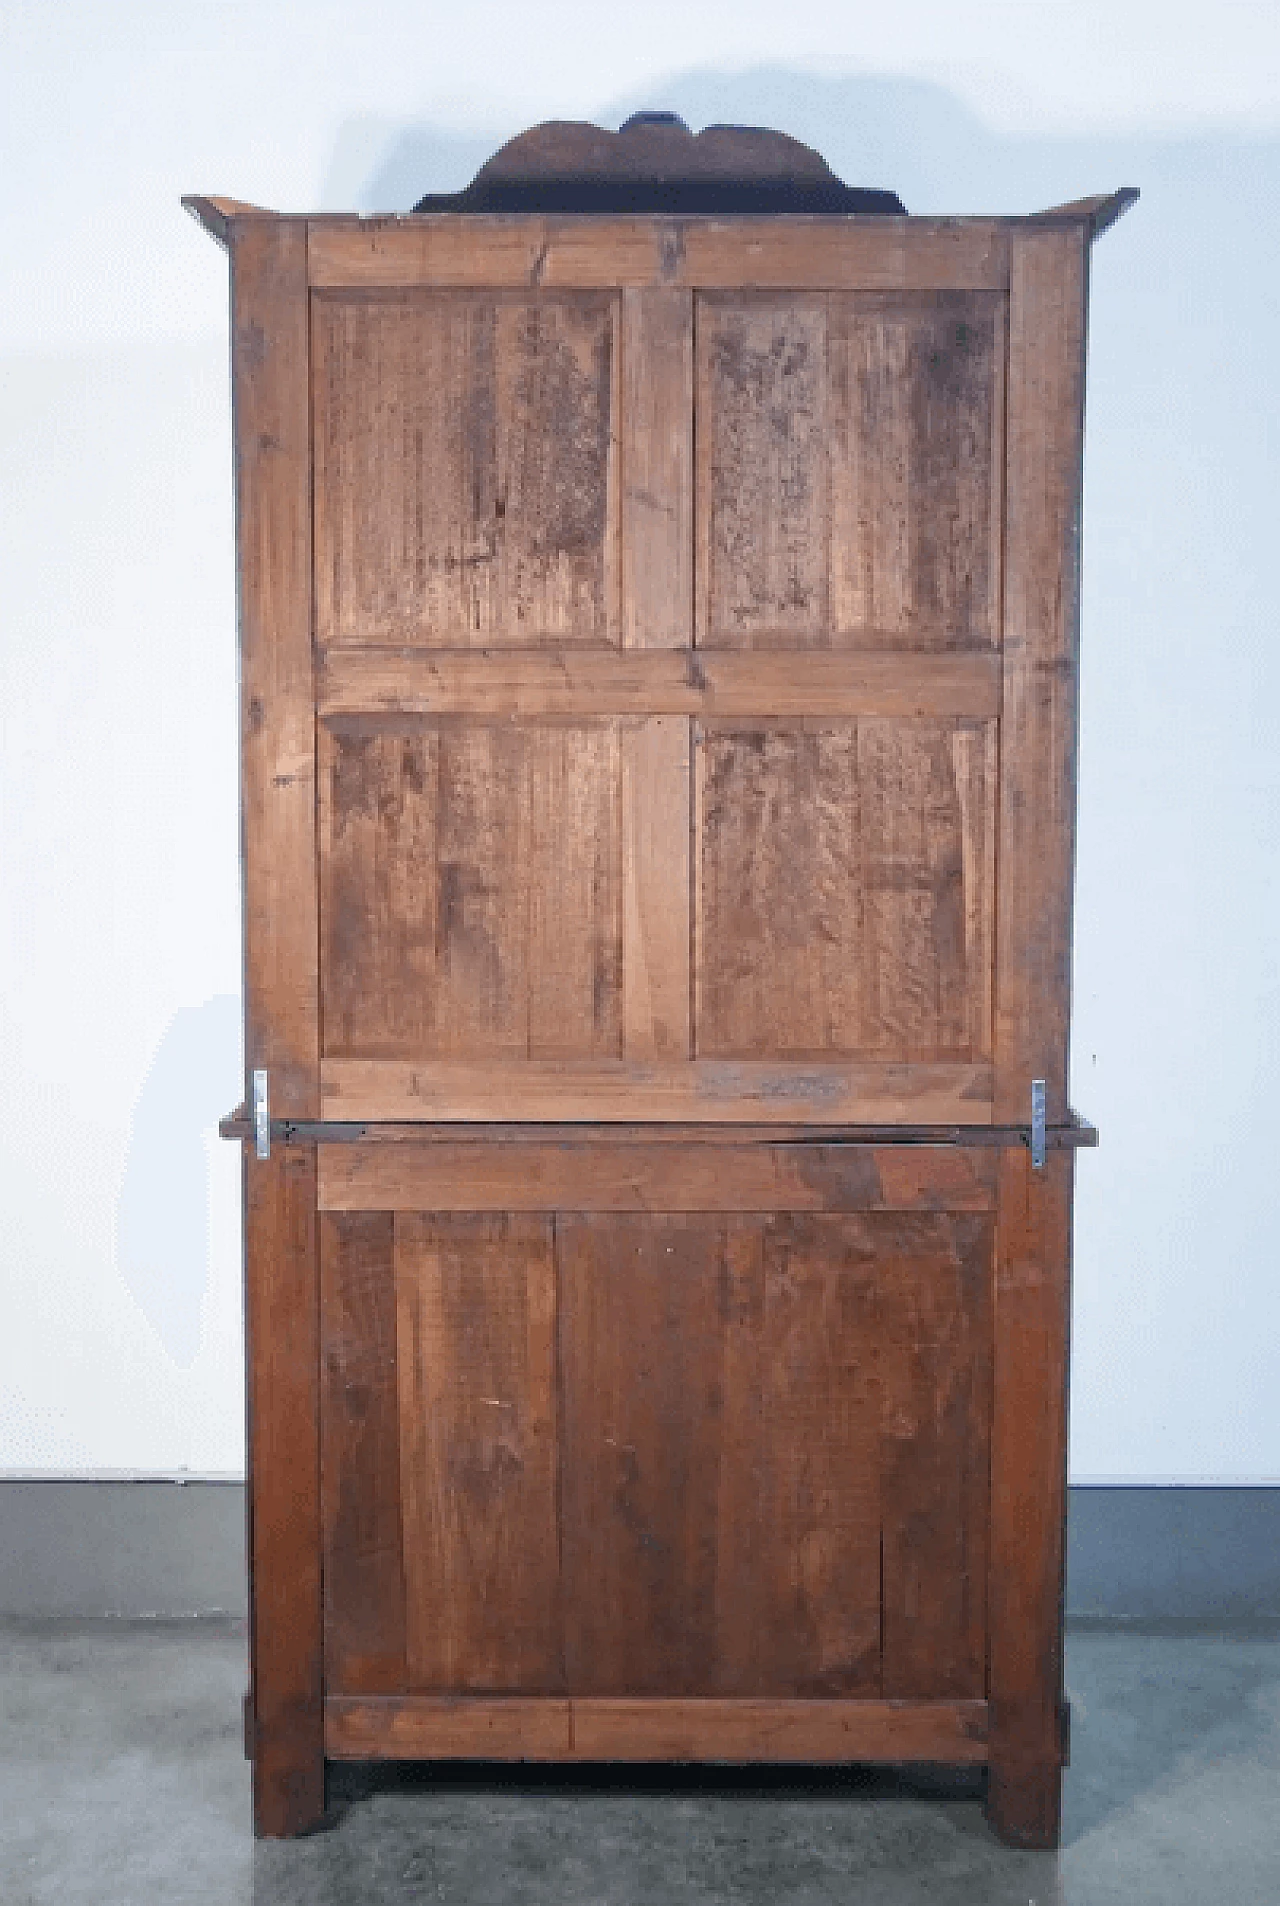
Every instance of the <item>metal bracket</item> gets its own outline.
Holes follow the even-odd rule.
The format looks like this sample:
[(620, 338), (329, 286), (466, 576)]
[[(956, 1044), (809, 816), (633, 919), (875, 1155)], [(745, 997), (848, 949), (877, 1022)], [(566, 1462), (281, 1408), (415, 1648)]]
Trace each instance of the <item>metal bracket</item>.
[(1030, 1138), (1031, 1164), (1034, 1169), (1043, 1169), (1046, 1162), (1046, 1082), (1042, 1080), (1033, 1080), (1031, 1084), (1031, 1133)]
[(256, 1154), (259, 1159), (269, 1159), (271, 1150), (271, 1130), (268, 1085), (268, 1074), (266, 1070), (254, 1070), (252, 1077), (252, 1106)]

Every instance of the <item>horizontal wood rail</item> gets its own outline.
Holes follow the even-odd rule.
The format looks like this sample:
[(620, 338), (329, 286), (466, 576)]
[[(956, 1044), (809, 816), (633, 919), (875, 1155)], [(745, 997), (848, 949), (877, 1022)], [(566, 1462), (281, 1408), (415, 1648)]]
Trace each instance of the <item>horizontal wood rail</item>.
[(1000, 657), (992, 652), (926, 654), (845, 649), (799, 655), (793, 651), (730, 652), (712, 649), (609, 649), (437, 651), (402, 647), (365, 649), (329, 648), (320, 655), (317, 708), (323, 717), (351, 714), (603, 715), (629, 713), (732, 717), (866, 716), (994, 719), (1000, 709)]
[(554, 1761), (691, 1761), (837, 1763), (869, 1761), (983, 1764), (987, 1758), (987, 1704), (983, 1701), (932, 1701), (434, 1696), (330, 1697), (325, 1702), (325, 1753), (332, 1759), (520, 1759)]

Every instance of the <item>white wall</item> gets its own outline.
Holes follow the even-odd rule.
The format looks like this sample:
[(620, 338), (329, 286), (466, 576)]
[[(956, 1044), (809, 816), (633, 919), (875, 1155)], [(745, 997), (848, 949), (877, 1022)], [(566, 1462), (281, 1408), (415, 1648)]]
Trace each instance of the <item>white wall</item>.
[(1276, 1193), (1268, 1113), (1276, 1096), (1280, 654), (1268, 558), (1280, 505), (1275, 208), (1280, 202), (1280, 10), (1272, 6), (965, 6), (688, 5), (303, 4), (81, 3), (0, 8), (0, 498), (0, 892), (0, 1306), (0, 1470), (236, 1472), (242, 1464), (237, 1159), (212, 1128), (239, 1095), (236, 735), (225, 258), (178, 209), (181, 191), (218, 191), (280, 208), (404, 209), (421, 191), (462, 185), (501, 137), (545, 116), (618, 120), (639, 104), (673, 106), (690, 120), (771, 123), (815, 143), (849, 182), (895, 186), (914, 212), (1022, 211), (1134, 181), (1144, 202), (1096, 251), (1088, 446), (1075, 1095), (1104, 1138), (1080, 1163), (1072, 1443), (1077, 1476), (1280, 1477)]

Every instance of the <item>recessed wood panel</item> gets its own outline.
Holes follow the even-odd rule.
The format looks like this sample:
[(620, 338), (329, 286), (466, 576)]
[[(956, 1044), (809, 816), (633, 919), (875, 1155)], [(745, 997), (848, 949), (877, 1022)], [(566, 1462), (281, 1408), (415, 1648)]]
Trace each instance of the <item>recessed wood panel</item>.
[(418, 1690), (549, 1690), (561, 1684), (557, 1523), (556, 1297), (551, 1220), (526, 1216), (398, 1215), (394, 1223), (408, 1684)]
[(994, 739), (987, 723), (867, 721), (707, 724), (697, 732), (697, 1052), (704, 1057), (780, 1058), (862, 1053), (921, 1060), (983, 1056), (990, 1051), (990, 974), (994, 871)]
[(332, 721), (322, 735), (322, 961), (325, 1052), (331, 1055), (567, 1058), (618, 1055), (621, 1050), (621, 773), (616, 722), (509, 724), (354, 717)]
[(503, 297), (481, 293), (422, 293), (314, 299), (314, 383), (316, 608), (319, 639), (334, 646), (395, 643), (450, 647), (617, 640), (616, 501), (611, 447), (618, 368), (615, 298), (605, 295)]
[(911, 1692), (932, 1659), (945, 1692), (982, 1694), (989, 1356), (990, 1219), (874, 1213), (855, 1216), (744, 1218), (563, 1216), (558, 1220), (563, 1388), (563, 1537), (566, 1687), (571, 1694), (841, 1695)]
[(698, 503), (700, 591), (698, 641), (705, 646), (946, 650), (998, 646), (1005, 300), (977, 293), (743, 294), (704, 295), (698, 303)]

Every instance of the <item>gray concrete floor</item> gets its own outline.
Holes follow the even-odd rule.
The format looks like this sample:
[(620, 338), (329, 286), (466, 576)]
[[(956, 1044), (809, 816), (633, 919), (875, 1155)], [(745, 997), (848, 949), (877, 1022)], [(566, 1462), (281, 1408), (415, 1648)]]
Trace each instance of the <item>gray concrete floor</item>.
[(454, 1906), (663, 1906), (664, 1901), (782, 1906), (965, 1906), (1258, 1905), (1280, 1903), (1280, 1631), (1274, 1626), (1207, 1631), (1076, 1626), (1070, 1637), (1068, 1679), (1074, 1714), (1074, 1762), (1067, 1779), (1066, 1842), (1060, 1855), (1010, 1853), (989, 1835), (976, 1782), (867, 1772), (601, 1772), (434, 1770), (339, 1770), (336, 1828), (300, 1842), (255, 1844), (250, 1836), (248, 1771), (240, 1753), (243, 1627), (229, 1622), (111, 1623), (0, 1622), (0, 1898), (6, 1906), (195, 1906), (398, 1906), (407, 1901)]

